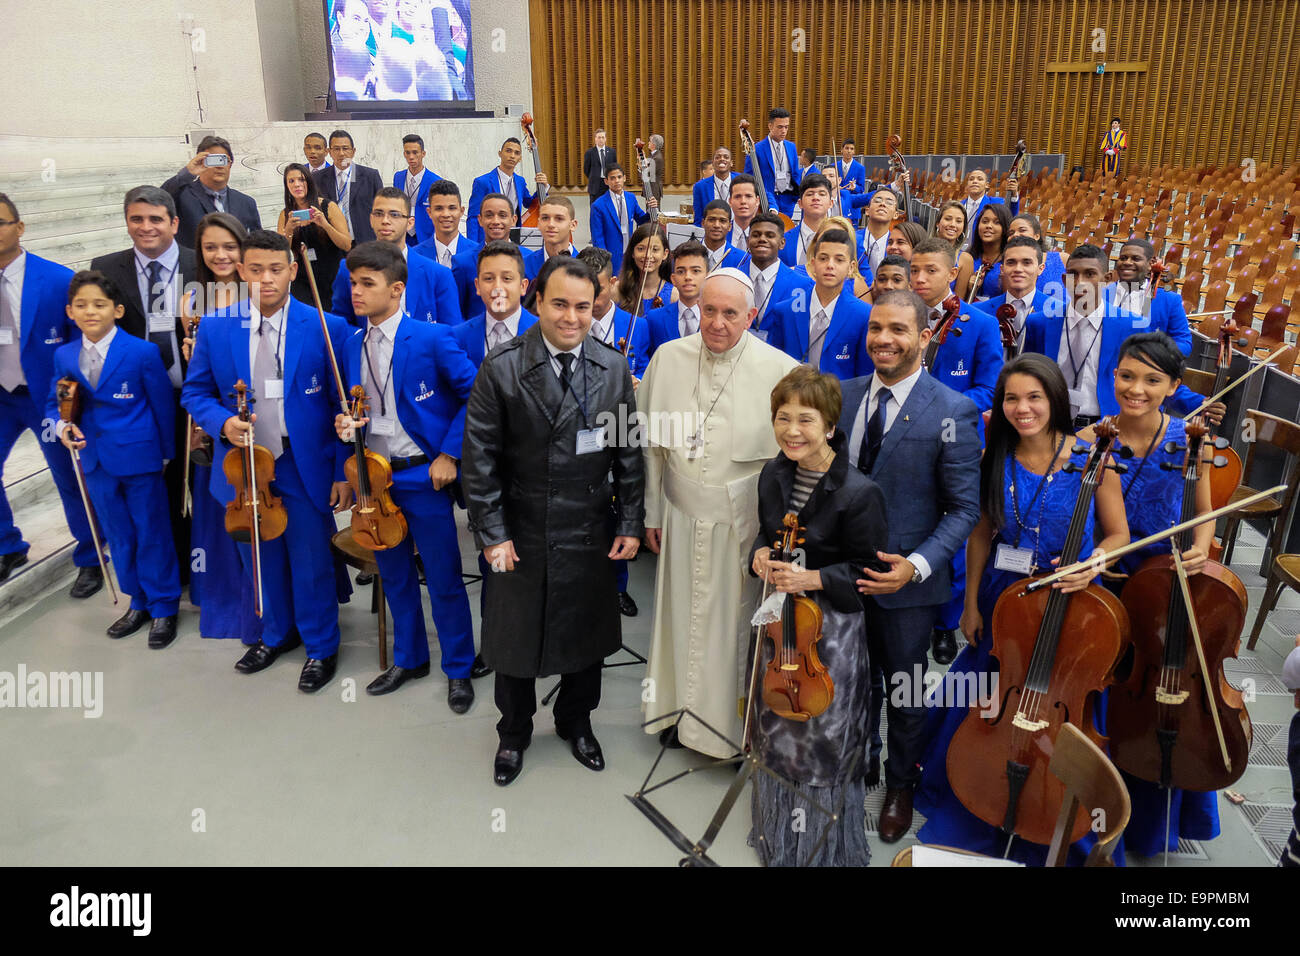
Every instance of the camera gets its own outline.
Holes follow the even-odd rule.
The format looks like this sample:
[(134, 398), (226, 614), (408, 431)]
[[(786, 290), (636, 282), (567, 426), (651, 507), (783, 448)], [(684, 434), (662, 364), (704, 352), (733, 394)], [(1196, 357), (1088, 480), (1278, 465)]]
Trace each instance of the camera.
[(203, 165), (207, 167), (223, 167), (228, 165), (229, 161), (228, 157), (222, 152), (208, 154), (204, 159)]

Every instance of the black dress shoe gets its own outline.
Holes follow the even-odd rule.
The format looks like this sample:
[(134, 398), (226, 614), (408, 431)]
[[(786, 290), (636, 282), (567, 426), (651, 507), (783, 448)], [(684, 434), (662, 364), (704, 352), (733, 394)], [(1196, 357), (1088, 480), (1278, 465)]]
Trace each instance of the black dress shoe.
[(637, 616), (639, 608), (628, 592), (620, 592), (618, 596), (618, 601), (620, 613), (624, 616), (633, 617)]
[(165, 616), (167, 617), (156, 618), (151, 622), (148, 638), (148, 646), (152, 649), (164, 649), (174, 641), (177, 631), (177, 615)]
[(580, 763), (594, 771), (602, 771), (605, 766), (603, 755), (598, 741), (590, 731), (570, 736), (557, 730), (557, 735), (571, 743), (571, 750), (575, 758)]
[(372, 695), (381, 695), (389, 693), (397, 689), (408, 680), (421, 678), (427, 676), (430, 672), (430, 663), (426, 662), (418, 667), (409, 669), (394, 665), (376, 678), (366, 688), (366, 692)]
[(932, 653), (936, 663), (946, 666), (951, 663), (957, 654), (958, 648), (955, 632), (950, 630), (935, 629), (932, 634)]
[(671, 749), (681, 749), (684, 747), (679, 738), (677, 726), (672, 726), (660, 732), (658, 738), (661, 745), (665, 745)]
[(20, 567), (28, 562), (28, 551), (22, 551), (20, 552), (13, 552), (0, 556), (0, 582), (6, 580), (14, 569)]
[(476, 656), (471, 669), (471, 678), (478, 679), (493, 673), (493, 668), (487, 665), (480, 654)]
[(281, 644), (275, 647), (268, 646), (259, 640), (257, 644), (249, 646), (242, 658), (234, 665), (236, 670), (242, 673), (251, 674), (263, 670), (268, 667), (283, 653), (293, 649), (301, 644), (301, 639), (295, 635), (288, 638)]
[(76, 580), (69, 593), (71, 597), (78, 599), (88, 598), (102, 589), (104, 582), (103, 573), (98, 566), (81, 568), (78, 573)]
[(119, 639), (129, 635), (140, 629), (150, 619), (147, 611), (131, 609), (124, 614), (120, 618), (107, 628), (106, 634), (111, 638)]
[(523, 763), (523, 750), (513, 750), (502, 747), (497, 752), (494, 762), (494, 782), (500, 786), (507, 786), (518, 776), (522, 769)]
[(336, 671), (338, 656), (337, 652), (329, 657), (321, 659), (308, 658), (305, 663), (301, 672), (298, 687), (300, 691), (307, 693), (314, 693), (330, 682)]
[(470, 678), (450, 679), (448, 690), (448, 705), (454, 713), (463, 714), (467, 712), (476, 697)]
[(359, 586), (365, 586), (374, 582), (374, 575), (367, 572), (361, 572), (356, 575), (355, 583)]

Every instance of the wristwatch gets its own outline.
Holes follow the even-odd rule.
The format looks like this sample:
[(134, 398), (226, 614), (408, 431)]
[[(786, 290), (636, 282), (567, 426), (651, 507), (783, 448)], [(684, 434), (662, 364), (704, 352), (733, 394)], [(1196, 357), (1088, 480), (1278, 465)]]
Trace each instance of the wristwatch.
[(911, 579), (911, 583), (918, 584), (922, 582), (923, 578), (920, 568), (916, 568), (913, 575)]

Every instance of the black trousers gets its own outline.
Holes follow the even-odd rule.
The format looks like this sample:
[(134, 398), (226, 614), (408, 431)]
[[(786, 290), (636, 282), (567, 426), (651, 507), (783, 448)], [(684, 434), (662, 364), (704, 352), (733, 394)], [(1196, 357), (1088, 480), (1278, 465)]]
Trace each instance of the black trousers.
[[(502, 716), (497, 725), (501, 748), (525, 750), (532, 737), (534, 715), (537, 707), (534, 678), (511, 677), (498, 671), (495, 676), (495, 702)], [(562, 675), (560, 679), (560, 690), (554, 701), (553, 710), (557, 732), (569, 737), (591, 734), (590, 714), (600, 702), (602, 662), (598, 662), (582, 670)]]
[[(920, 776), (920, 762), (926, 745), (925, 728), (924, 686), (916, 686), (918, 673), (923, 680), (927, 665), (931, 636), (941, 606), (934, 605), (906, 608), (884, 609), (868, 596), (866, 600), (869, 655), (872, 663), (873, 691), (869, 722), (870, 742), (869, 761), (878, 761), (882, 746), (879, 730), (882, 703), (888, 707), (888, 733), (889, 755), (884, 768), (887, 787), (897, 789), (915, 786)], [(893, 700), (897, 686), (903, 695), (903, 704), (895, 704)]]
[(1290, 724), (1287, 755), (1293, 790), (1293, 829), (1282, 851), (1278, 866), (1289, 867), (1300, 867), (1300, 711), (1296, 712)]

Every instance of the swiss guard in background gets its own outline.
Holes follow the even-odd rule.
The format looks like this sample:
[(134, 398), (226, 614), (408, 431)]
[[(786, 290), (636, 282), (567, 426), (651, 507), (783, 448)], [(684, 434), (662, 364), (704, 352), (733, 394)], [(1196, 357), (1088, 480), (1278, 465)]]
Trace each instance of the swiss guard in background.
[(1127, 133), (1121, 129), (1121, 120), (1117, 117), (1112, 119), (1110, 127), (1105, 136), (1101, 148), (1103, 155), (1101, 170), (1102, 175), (1109, 175), (1113, 174), (1118, 177), (1121, 156), (1121, 152), (1127, 149)]

